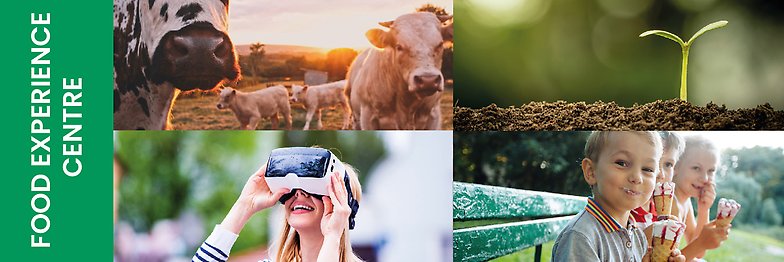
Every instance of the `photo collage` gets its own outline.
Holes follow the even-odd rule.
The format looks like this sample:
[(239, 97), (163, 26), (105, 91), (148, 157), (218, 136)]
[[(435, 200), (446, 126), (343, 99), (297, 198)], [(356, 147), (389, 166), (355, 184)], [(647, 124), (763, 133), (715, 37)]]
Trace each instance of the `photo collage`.
[(281, 1), (259, 0), (113, 0), (113, 262), (229, 261), (233, 262), (338, 261), (784, 261), (784, 47), (784, 4), (767, 1), (690, 0), (397, 0)]

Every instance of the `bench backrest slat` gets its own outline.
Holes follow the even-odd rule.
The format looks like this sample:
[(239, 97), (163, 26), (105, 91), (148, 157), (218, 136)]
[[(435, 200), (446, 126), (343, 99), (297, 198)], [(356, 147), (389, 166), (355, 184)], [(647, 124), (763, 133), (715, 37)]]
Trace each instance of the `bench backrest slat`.
[(484, 261), (548, 242), (556, 238), (560, 231), (565, 227), (572, 216), (560, 217), (494, 225), (455, 230), (453, 233), (453, 255), (454, 261)]
[(457, 221), (487, 219), (497, 219), (535, 217), (546, 217), (576, 214), (584, 208), (587, 202), (585, 197), (516, 189), (457, 182), (453, 182), (453, 219)]

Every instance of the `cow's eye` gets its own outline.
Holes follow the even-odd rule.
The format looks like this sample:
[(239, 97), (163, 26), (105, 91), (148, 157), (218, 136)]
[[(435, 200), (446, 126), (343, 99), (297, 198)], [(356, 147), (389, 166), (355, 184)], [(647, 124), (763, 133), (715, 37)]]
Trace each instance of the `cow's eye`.
[(398, 51), (403, 51), (404, 49), (404, 47), (402, 45), (398, 44), (395, 46), (395, 49)]

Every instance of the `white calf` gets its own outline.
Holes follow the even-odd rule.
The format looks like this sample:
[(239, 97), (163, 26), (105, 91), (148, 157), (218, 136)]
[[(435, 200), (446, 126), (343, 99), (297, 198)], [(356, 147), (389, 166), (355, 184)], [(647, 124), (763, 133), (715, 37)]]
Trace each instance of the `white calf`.
[(302, 102), (307, 112), (304, 130), (308, 130), (314, 114), (317, 114), (317, 129), (323, 129), (322, 120), (321, 109), (326, 108), (333, 109), (338, 106), (342, 106), (344, 111), (344, 119), (342, 129), (348, 129), (349, 127), (351, 112), (345, 92), (346, 79), (335, 82), (312, 86), (304, 85), (306, 86), (293, 85), (292, 88), (291, 102)]
[(232, 110), (240, 123), (240, 128), (244, 129), (255, 130), (261, 118), (270, 117), (272, 124), (272, 128), (277, 129), (279, 125), (278, 115), (282, 114), (286, 125), (286, 129), (290, 129), (292, 124), (290, 110), (290, 106), (287, 100), (288, 94), (285, 87), (281, 85), (274, 86), (248, 93), (236, 90), (229, 87), (225, 87), (221, 90), (220, 99), (217, 105), (218, 110), (228, 108)]

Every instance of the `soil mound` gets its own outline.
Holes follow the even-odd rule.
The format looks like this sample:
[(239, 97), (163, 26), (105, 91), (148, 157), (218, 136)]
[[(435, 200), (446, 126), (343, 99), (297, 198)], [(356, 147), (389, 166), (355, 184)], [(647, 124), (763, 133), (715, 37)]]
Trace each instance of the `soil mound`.
[(606, 103), (601, 101), (590, 104), (583, 102), (569, 103), (564, 101), (550, 102), (531, 102), (520, 107), (501, 108), (494, 104), (478, 109), (454, 107), (454, 131), (492, 131), (559, 130), (780, 130), (784, 129), (784, 111), (775, 111), (770, 104), (759, 105), (755, 108), (731, 110), (725, 107), (710, 103), (703, 107), (693, 105), (678, 98), (664, 101), (660, 100), (642, 105), (635, 105), (631, 107), (622, 107), (613, 102)]

